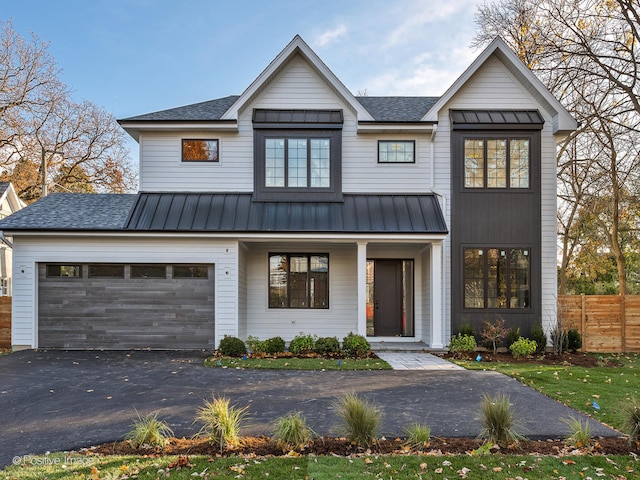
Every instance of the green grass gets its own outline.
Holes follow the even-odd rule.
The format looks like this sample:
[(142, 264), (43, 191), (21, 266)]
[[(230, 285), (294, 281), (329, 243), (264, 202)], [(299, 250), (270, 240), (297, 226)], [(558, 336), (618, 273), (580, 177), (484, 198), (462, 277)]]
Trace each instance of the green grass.
[(299, 358), (292, 357), (288, 358), (247, 358), (247, 359), (231, 357), (212, 357), (205, 360), (205, 366), (227, 368), (252, 369), (304, 370), (391, 370), (390, 364), (380, 359), (347, 359)]
[[(455, 361), (468, 369), (497, 371), (515, 378), (527, 385), (577, 410), (587, 413), (600, 421), (617, 429), (622, 429), (624, 424), (624, 405), (630, 402), (631, 397), (640, 395), (640, 354), (610, 355), (605, 357), (619, 362), (623, 365), (619, 367), (577, 367), (512, 363), (500, 363), (465, 361)], [(601, 408), (594, 408), (593, 401)]]
[(465, 478), (469, 479), (526, 478), (530, 480), (554, 478), (633, 478), (640, 470), (640, 463), (631, 456), (595, 456), (547, 457), (496, 455), (479, 457), (465, 456), (380, 456), (372, 455), (355, 458), (310, 456), (289, 458), (249, 458), (231, 457), (215, 459), (201, 456), (189, 457), (190, 466), (168, 469), (169, 464), (176, 461), (176, 457), (165, 457), (153, 458), (118, 456), (102, 457), (91, 457), (76, 455), (67, 458), (62, 454), (53, 454), (48, 456), (32, 457), (31, 462), (41, 465), (32, 465), (29, 460), (20, 465), (10, 467), (0, 473), (0, 478), (27, 480), (96, 479), (109, 480), (135, 478), (141, 480), (161, 478), (184, 479), (200, 478), (222, 480), (239, 478), (250, 479), (344, 479), (380, 478), (397, 480), (427, 478)]

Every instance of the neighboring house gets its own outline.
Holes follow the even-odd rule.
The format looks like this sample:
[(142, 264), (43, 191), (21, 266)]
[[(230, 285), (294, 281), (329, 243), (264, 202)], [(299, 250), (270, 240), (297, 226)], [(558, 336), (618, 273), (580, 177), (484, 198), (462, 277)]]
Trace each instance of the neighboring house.
[(136, 195), (52, 194), (0, 223), (0, 228), (14, 236), (17, 275), (14, 281), (13, 338), (14, 347), (117, 348), (213, 348), (224, 335), (291, 338), (301, 332), (341, 338), (351, 331), (366, 335), (370, 341), (422, 342), (430, 349), (443, 349), (463, 321), (476, 325), (498, 314), (526, 334), (532, 322), (542, 321), (548, 329), (556, 322), (556, 141), (577, 127), (573, 118), (499, 38), (492, 42), (442, 97), (355, 97), (297, 35), (242, 94), (119, 120), (121, 125), (140, 145), (140, 192)]
[[(0, 230), (0, 296), (11, 296), (12, 288), (12, 242), (4, 236)], [(21, 209), (25, 206), (24, 202), (19, 198), (11, 182), (0, 182), (0, 220), (5, 218)]]

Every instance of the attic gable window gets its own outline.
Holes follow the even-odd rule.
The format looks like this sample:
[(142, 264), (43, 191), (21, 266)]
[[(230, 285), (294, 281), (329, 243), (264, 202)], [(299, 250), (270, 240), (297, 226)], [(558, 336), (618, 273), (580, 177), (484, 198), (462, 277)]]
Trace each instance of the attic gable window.
[(219, 144), (217, 139), (182, 139), (182, 162), (219, 162)]

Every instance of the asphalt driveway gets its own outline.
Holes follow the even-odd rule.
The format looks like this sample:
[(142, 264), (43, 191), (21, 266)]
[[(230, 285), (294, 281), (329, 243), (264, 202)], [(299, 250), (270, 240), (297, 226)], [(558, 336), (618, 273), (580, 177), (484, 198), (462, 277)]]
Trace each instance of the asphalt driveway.
[[(562, 420), (572, 415), (581, 418), (588, 418), (506, 376), (493, 372), (451, 371), (300, 372), (286, 371), (217, 369), (203, 367), (203, 352), (95, 351), (23, 351), (0, 358), (0, 423), (2, 430), (0, 446), (0, 468), (11, 463), (14, 456), (72, 449), (123, 439), (138, 411), (143, 414), (155, 411), (172, 427), (176, 436), (191, 436), (201, 427), (193, 424), (196, 408), (213, 395), (223, 395), (239, 406), (249, 405), (251, 425), (245, 432), (249, 434), (269, 434), (269, 423), (280, 415), (301, 409), (312, 428), (320, 435), (332, 435), (336, 420), (331, 404), (338, 393), (355, 391), (378, 405), (384, 413), (381, 434), (393, 437), (403, 434), (404, 426), (418, 420), (430, 425), (434, 436), (477, 436), (481, 428), (477, 418), (482, 393), (507, 393), (525, 426), (524, 433), (531, 438), (557, 438), (569, 430)], [(617, 432), (591, 419), (594, 435), (617, 436)]]

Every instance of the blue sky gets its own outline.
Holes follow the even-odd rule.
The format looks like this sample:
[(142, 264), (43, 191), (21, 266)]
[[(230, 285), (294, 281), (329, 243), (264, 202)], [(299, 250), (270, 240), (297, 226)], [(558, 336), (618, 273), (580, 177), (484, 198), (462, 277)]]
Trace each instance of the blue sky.
[(16, 31), (26, 37), (32, 32), (49, 44), (49, 49), (62, 71), (62, 78), (73, 91), (76, 99), (92, 101), (119, 118), (241, 93), (296, 34), (300, 35), (353, 93), (366, 91), (370, 95), (441, 95), (479, 53), (468, 47), (476, 29), (473, 18), (477, 5), (484, 0), (186, 0), (4, 0), (0, 9), (0, 21), (12, 20)]

